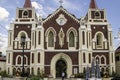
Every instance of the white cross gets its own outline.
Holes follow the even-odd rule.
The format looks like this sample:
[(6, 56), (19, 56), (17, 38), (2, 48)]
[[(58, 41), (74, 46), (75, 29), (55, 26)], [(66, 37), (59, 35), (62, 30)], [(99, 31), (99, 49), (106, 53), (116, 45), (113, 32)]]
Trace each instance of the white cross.
[(60, 0), (59, 2), (62, 7), (63, 1), (64, 0)]

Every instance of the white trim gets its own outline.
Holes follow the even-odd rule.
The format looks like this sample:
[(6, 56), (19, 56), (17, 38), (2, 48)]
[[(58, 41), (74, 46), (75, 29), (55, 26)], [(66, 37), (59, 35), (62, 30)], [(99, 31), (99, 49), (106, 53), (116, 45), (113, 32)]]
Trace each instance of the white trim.
[[(104, 59), (104, 65), (106, 65), (106, 57), (103, 55), (99, 58), (102, 59), (103, 56)], [(102, 63), (102, 65), (103, 65), (103, 64)]]
[(67, 50), (45, 50), (45, 52), (78, 52), (80, 50), (69, 50), (65, 49)]
[[(16, 64), (14, 65), (18, 66), (22, 66), (22, 56), (20, 55), (19, 54), (16, 58)], [(19, 56), (21, 59), (21, 64), (18, 64), (18, 60)]]
[[(29, 13), (27, 9), (25, 9), (22, 13), (22, 18), (29, 19)], [(27, 12), (27, 15), (24, 15), (24, 12)]]
[(46, 36), (48, 36), (49, 32), (52, 31), (56, 37), (56, 32), (54, 28), (52, 27), (50, 27), (46, 30), (45, 35)]
[(72, 66), (72, 61), (70, 57), (67, 55), (63, 53), (58, 53), (60, 54), (56, 54), (52, 59), (51, 62), (50, 66), (51, 64), (50, 72), (54, 79), (55, 77), (56, 79), (56, 69), (55, 65), (58, 60), (62, 57), (62, 60), (63, 58), (66, 62), (67, 66), (67, 77), (69, 78), (72, 74), (72, 68), (71, 64)]
[(46, 18), (43, 22), (43, 24), (49, 20), (53, 17), (61, 10), (64, 12), (73, 19), (77, 22), (79, 23), (80, 21), (69, 13), (68, 14), (68, 10), (67, 12), (63, 7), (61, 7), (57, 9), (53, 14)]
[[(54, 49), (55, 48), (56, 36), (56, 32), (54, 28), (52, 27), (50, 27), (46, 30), (45, 35), (45, 36), (47, 44), (47, 48), (50, 49)], [(53, 47), (49, 47), (48, 44), (48, 36), (50, 32), (51, 31), (52, 31), (54, 38), (54, 43)]]
[[(20, 55), (19, 54), (16, 58), (16, 62), (15, 65), (18, 66), (22, 66), (23, 62), (23, 57)], [(26, 64), (23, 65), (27, 66), (28, 64), (28, 59), (26, 55), (24, 55), (24, 57), (26, 60)], [(19, 56), (21, 59), (21, 64), (18, 64), (18, 60)]]
[[(77, 38), (78, 35), (76, 29), (73, 27), (72, 27), (68, 29), (67, 34), (66, 32), (68, 45), (69, 50), (74, 49), (75, 49), (77, 45), (76, 46)], [(75, 39), (74, 43), (74, 47), (70, 47), (69, 44), (69, 36), (72, 31), (74, 35), (74, 41)]]
[[(97, 32), (96, 32), (93, 39), (94, 43), (96, 43), (96, 45), (95, 44), (92, 46), (96, 46), (96, 50), (97, 49), (103, 49), (104, 47), (103, 42), (106, 42), (106, 39), (103, 33), (104, 32), (99, 31)], [(102, 39), (101, 44), (102, 45), (97, 45), (97, 35), (100, 34), (101, 34)], [(100, 46), (102, 47), (99, 47)]]
[[(106, 57), (103, 55), (99, 56), (101, 55), (97, 55), (96, 54), (95, 59), (98, 58), (99, 58), (99, 65), (101, 66), (102, 65), (106, 65)], [(101, 58), (104, 58), (104, 64), (100, 64), (103, 62), (101, 62)], [(96, 59), (96, 61), (97, 61), (97, 60)]]

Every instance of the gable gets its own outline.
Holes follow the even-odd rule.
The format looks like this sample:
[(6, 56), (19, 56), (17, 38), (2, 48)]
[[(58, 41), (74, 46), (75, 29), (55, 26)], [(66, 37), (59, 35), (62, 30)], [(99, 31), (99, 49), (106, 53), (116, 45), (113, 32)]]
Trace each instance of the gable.
[(62, 7), (61, 7), (57, 9), (54, 13), (49, 15), (43, 22), (43, 24), (49, 20), (53, 19), (52, 18), (62, 14), (63, 15), (67, 15), (67, 17), (71, 17), (70, 18), (78, 23), (79, 23), (79, 21), (75, 16), (71, 14), (66, 10)]
[[(79, 20), (72, 15), (67, 12), (66, 12), (62, 9), (61, 9), (57, 12), (56, 12), (48, 17), (45, 21), (44, 19), (43, 25), (44, 29), (44, 33), (45, 35), (47, 31), (51, 28), (55, 31), (56, 35), (55, 33), (56, 37), (56, 41), (55, 39), (56, 43), (59, 43), (59, 36), (61, 29), (63, 33), (65, 36), (67, 36), (67, 31), (72, 28), (76, 30), (77, 34), (78, 33), (80, 32), (78, 31), (80, 27), (80, 23)], [(65, 37), (64, 40), (64, 45), (62, 47), (64, 49), (68, 49), (68, 46), (67, 37)], [(63, 18), (65, 23), (61, 24), (60, 25), (58, 20), (61, 18)], [(55, 44), (55, 49), (61, 49), (61, 47), (59, 44)], [(47, 49), (47, 45), (45, 45), (46, 50)], [(45, 38), (45, 42), (46, 40), (48, 38)], [(43, 43), (46, 44), (46, 43), (47, 42)], [(78, 44), (77, 47), (78, 49)], [(77, 36), (79, 36), (78, 34)]]

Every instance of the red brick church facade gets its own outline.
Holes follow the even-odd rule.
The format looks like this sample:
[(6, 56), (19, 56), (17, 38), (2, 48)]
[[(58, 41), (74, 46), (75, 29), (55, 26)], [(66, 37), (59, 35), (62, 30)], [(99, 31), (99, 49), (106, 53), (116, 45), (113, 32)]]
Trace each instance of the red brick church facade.
[(61, 6), (54, 12), (47, 17), (45, 18), (39, 17), (39, 19), (36, 15), (35, 9), (32, 7), (31, 2), (30, 0), (25, 0), (25, 3), (23, 8), (17, 8), (15, 21), (11, 24), (11, 26), (9, 30), (8, 40), (7, 61), (6, 69), (8, 74), (15, 75), (18, 70), (22, 72), (22, 60), (23, 62), (22, 53), (21, 40), (21, 36), (25, 36), (26, 37), (24, 61), (25, 69), (26, 72), (32, 75), (32, 74), (37, 75), (39, 71), (43, 70), (47, 75), (51, 75), (55, 78), (60, 77), (61, 72), (65, 72), (66, 76), (66, 77), (70, 77), (72, 75), (79, 73), (83, 73), (86, 68), (87, 67), (91, 67), (91, 62), (93, 57), (97, 60), (98, 60), (100, 66), (101, 72), (108, 73), (114, 71), (115, 71), (115, 63), (113, 46), (112, 35), (111, 25), (108, 22), (106, 17), (106, 13), (105, 9), (99, 9), (96, 4), (95, 0), (91, 0), (89, 8), (87, 13), (86, 16), (79, 18), (80, 19), (77, 18), (66, 10), (63, 6)]

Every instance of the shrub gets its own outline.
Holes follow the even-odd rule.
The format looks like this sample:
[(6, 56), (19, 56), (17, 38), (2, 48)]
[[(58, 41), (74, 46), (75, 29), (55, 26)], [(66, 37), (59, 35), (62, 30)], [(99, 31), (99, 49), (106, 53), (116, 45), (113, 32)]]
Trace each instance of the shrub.
[(9, 75), (5, 72), (7, 71), (1, 71), (0, 74), (2, 77), (9, 77)]
[(40, 77), (37, 77), (35, 76), (30, 79), (31, 80), (40, 80)]

